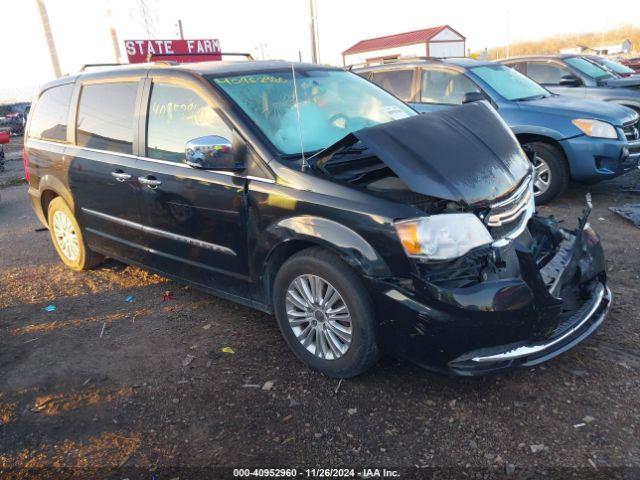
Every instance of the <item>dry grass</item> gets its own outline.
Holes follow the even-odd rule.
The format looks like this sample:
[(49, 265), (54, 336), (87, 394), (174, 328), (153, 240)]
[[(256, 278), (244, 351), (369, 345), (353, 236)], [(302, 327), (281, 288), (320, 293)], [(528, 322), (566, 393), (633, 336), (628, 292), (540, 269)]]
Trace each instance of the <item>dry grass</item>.
[(112, 402), (119, 398), (130, 396), (132, 392), (130, 388), (121, 388), (111, 392), (107, 392), (99, 390), (88, 390), (78, 393), (71, 394), (61, 393), (36, 397), (32, 411), (41, 413), (47, 415), (57, 415), (63, 412), (68, 411), (87, 406), (95, 406), (107, 402)]
[[(509, 54), (511, 56), (539, 54), (550, 54), (559, 53), (560, 48), (568, 48), (583, 45), (590, 47), (605, 45), (617, 44), (626, 39), (630, 40), (632, 44), (632, 48), (637, 51), (640, 47), (640, 27), (629, 25), (624, 25), (617, 28), (611, 29), (605, 32), (595, 32), (575, 34), (560, 34), (537, 41), (518, 42), (510, 45)], [(493, 60), (506, 57), (506, 50), (505, 46), (488, 49), (488, 59)]]
[[(100, 435), (92, 437), (83, 442), (67, 440), (55, 445), (49, 445), (43, 444), (39, 449), (24, 449), (12, 455), (0, 454), (0, 468), (7, 469), (12, 468), (24, 469), (50, 467), (92, 468), (103, 467), (116, 467), (128, 459), (140, 446), (142, 442), (142, 436), (136, 432), (127, 433), (119, 432), (105, 432)], [(29, 478), (29, 472), (23, 471), (17, 473), (16, 478)], [(24, 477), (20, 477), (21, 472), (28, 475)], [(41, 479), (46, 475), (44, 471)]]

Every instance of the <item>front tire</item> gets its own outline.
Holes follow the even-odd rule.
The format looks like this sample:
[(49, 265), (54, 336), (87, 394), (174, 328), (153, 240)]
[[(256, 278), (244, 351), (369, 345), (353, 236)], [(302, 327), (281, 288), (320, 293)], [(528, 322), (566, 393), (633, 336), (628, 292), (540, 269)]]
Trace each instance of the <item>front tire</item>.
[(99, 264), (104, 260), (103, 256), (90, 250), (85, 241), (78, 223), (73, 213), (61, 197), (56, 197), (49, 203), (48, 210), (48, 218), (49, 230), (52, 242), (60, 258), (66, 266), (76, 271), (91, 269)]
[(312, 368), (334, 378), (346, 378), (358, 375), (369, 369), (381, 357), (377, 341), (375, 315), (370, 297), (361, 278), (335, 254), (321, 248), (314, 247), (301, 251), (288, 260), (280, 269), (274, 282), (273, 299), (275, 314), (281, 332), (289, 346), (298, 358)]
[(533, 142), (526, 145), (535, 152), (535, 173), (534, 186), (535, 204), (542, 205), (548, 203), (564, 192), (568, 185), (570, 176), (567, 164), (563, 153), (556, 146), (543, 142)]

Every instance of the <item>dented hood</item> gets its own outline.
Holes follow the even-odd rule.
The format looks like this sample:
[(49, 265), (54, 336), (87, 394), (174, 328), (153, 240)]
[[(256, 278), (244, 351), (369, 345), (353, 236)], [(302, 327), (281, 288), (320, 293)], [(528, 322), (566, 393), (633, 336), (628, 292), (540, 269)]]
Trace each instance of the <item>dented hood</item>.
[(489, 202), (505, 195), (518, 186), (531, 169), (530, 164), (512, 133), (490, 105), (485, 102), (475, 102), (435, 112), (411, 117), (370, 127), (354, 132), (324, 152), (337, 151), (347, 147), (359, 140), (405, 182), (411, 190), (417, 193), (470, 205), (482, 202)]

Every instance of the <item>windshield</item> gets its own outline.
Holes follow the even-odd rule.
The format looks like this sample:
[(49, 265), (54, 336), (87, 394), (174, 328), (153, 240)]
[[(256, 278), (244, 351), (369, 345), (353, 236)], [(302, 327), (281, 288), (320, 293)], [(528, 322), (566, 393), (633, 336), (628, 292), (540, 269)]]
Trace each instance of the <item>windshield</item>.
[(580, 57), (570, 57), (565, 59), (566, 63), (575, 68), (586, 75), (594, 79), (598, 80), (606, 78), (614, 78), (612, 74), (608, 72), (603, 68), (599, 66), (592, 62)]
[(635, 71), (624, 65), (620, 63), (604, 58), (600, 58), (600, 59), (596, 61), (602, 64), (609, 69), (616, 73), (623, 74), (634, 74)]
[(537, 98), (545, 97), (550, 95), (548, 91), (530, 79), (511, 68), (503, 65), (488, 65), (470, 68), (470, 70), (499, 94), (507, 100), (511, 101), (526, 100)]
[(326, 148), (352, 132), (367, 127), (415, 115), (415, 111), (382, 89), (351, 72), (318, 69), (314, 70), (296, 70), (295, 77), (299, 105), (296, 109), (292, 70), (223, 77), (209, 77), (210, 81), (226, 93), (251, 119), (277, 149), (284, 155), (300, 155), (302, 144), (306, 153), (312, 153)]

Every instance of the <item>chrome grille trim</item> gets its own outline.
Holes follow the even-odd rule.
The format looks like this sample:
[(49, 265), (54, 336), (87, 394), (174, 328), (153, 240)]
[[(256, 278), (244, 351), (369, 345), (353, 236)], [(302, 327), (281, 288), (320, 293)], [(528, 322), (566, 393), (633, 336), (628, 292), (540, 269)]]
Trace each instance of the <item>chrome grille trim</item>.
[[(529, 219), (532, 217), (535, 211), (535, 205), (533, 189), (533, 174), (530, 174), (516, 190), (505, 199), (497, 202), (493, 204), (487, 217), (487, 226), (494, 239), (492, 246), (497, 247), (503, 247), (522, 234), (527, 227)], [(503, 226), (505, 227), (502, 232), (496, 230)]]
[(533, 197), (532, 176), (529, 176), (516, 191), (507, 198), (491, 205), (491, 209), (487, 219), (487, 227), (498, 227), (515, 220), (526, 210)]
[(626, 140), (630, 142), (634, 142), (640, 139), (640, 120), (637, 119), (632, 122), (623, 125), (622, 127)]

